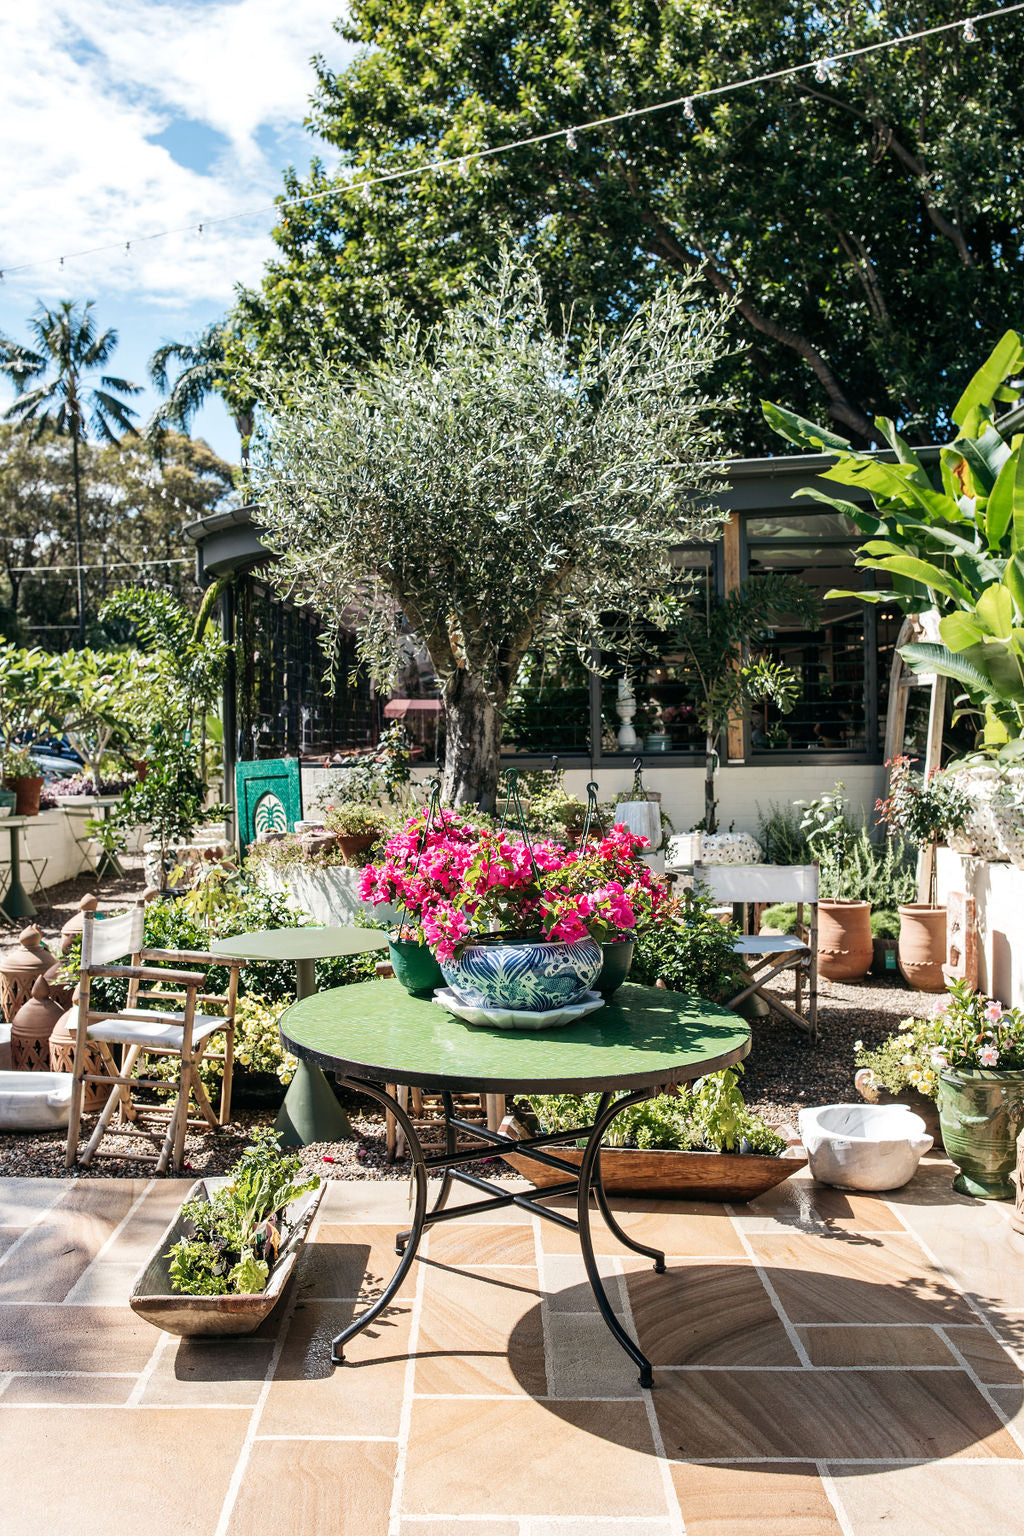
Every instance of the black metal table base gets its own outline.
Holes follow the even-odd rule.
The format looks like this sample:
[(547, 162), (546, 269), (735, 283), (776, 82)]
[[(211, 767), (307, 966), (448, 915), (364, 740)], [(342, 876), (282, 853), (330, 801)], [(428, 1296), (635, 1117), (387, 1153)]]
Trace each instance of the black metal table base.
[[(652, 1366), (616, 1315), (604, 1288), (593, 1249), (590, 1196), (593, 1191), (605, 1222), (622, 1246), (652, 1259), (656, 1273), (665, 1273), (665, 1254), (632, 1239), (613, 1216), (601, 1178), (600, 1148), (607, 1129), (621, 1110), (653, 1096), (655, 1090), (649, 1088), (614, 1099), (611, 1093), (602, 1094), (594, 1123), (567, 1131), (517, 1140), (456, 1117), (451, 1093), (442, 1094), (445, 1113), (445, 1153), (426, 1156), (410, 1116), (397, 1100), (376, 1084), (342, 1075), (338, 1080), (345, 1086), (370, 1097), (395, 1116), (404, 1131), (413, 1160), (414, 1196), (412, 1227), (396, 1236), (399, 1266), (379, 1297), (332, 1341), (332, 1363), (343, 1364), (345, 1343), (371, 1323), (388, 1307), (412, 1265), (424, 1231), (433, 1225), (512, 1205), (577, 1232), (587, 1275), (603, 1319), (618, 1343), (637, 1365), (641, 1387), (653, 1386)], [(510, 1192), (459, 1166), (477, 1160), (492, 1147), (506, 1150), (565, 1172), (566, 1181), (527, 1193)], [(446, 1206), (455, 1180), (481, 1192), (486, 1197), (451, 1209)], [(586, 1146), (579, 1166), (550, 1152), (544, 1148), (586, 1139)], [(544, 1201), (569, 1194), (576, 1197), (576, 1217), (546, 1208)], [(429, 1170), (443, 1169), (441, 1188), (431, 1209), (427, 1208)], [(455, 1140), (460, 1133), (484, 1144), (458, 1151)]]

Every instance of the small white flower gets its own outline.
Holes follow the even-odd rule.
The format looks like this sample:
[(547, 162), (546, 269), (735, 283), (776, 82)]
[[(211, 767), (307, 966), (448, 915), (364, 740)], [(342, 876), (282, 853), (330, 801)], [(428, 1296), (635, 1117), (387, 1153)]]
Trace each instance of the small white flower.
[(993, 1045), (984, 1045), (979, 1051), (979, 1060), (982, 1066), (989, 1067), (995, 1067), (999, 1059), (999, 1050)]
[(863, 1040), (859, 1039), (854, 1042), (853, 1049), (858, 1052), (864, 1050), (864, 1044)]
[(907, 1053), (901, 1059), (901, 1065), (905, 1067), (911, 1067), (915, 1065), (915, 1057), (911, 1054)]

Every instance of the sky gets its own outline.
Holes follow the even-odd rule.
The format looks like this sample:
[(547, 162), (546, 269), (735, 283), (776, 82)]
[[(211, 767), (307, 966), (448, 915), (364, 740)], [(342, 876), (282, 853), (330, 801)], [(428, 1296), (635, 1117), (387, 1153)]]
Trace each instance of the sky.
[[(108, 371), (148, 387), (133, 403), (144, 421), (158, 400), (148, 383), (147, 360), (160, 343), (189, 339), (226, 311), (237, 283), (254, 284), (272, 250), (272, 212), (217, 225), (217, 217), (273, 203), (288, 164), (304, 169), (320, 147), (302, 126), (315, 80), (310, 61), (315, 52), (340, 69), (353, 53), (332, 29), (344, 0), (20, 0), (0, 8), (0, 57), (5, 63), (0, 105), (0, 270), (0, 333), (28, 342), (25, 322), (38, 301), (95, 299), (99, 326), (116, 328), (121, 339)], [(224, 407), (215, 401), (196, 418), (192, 430), (234, 463), (238, 457), (238, 436)], [(71, 253), (113, 244), (115, 250), (79, 258)], [(146, 235), (183, 227), (185, 232), (147, 242)]]

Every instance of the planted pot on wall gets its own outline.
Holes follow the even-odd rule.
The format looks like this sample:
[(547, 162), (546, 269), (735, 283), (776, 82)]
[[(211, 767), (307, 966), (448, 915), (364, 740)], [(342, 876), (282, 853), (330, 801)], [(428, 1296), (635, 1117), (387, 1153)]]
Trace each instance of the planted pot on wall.
[(943, 965), (947, 956), (946, 907), (915, 903), (899, 907), (900, 933), (898, 945), (898, 960), (900, 972), (909, 985), (920, 990), (937, 993), (946, 991), (947, 985), (943, 973)]
[(4, 779), (4, 788), (15, 794), (15, 816), (37, 816), (40, 810), (40, 798), (44, 780), (42, 776), (25, 776)]
[(829, 980), (850, 980), (862, 978), (870, 969), (874, 958), (873, 941), (870, 925), (871, 904), (866, 901), (820, 901), (818, 905), (818, 974)]

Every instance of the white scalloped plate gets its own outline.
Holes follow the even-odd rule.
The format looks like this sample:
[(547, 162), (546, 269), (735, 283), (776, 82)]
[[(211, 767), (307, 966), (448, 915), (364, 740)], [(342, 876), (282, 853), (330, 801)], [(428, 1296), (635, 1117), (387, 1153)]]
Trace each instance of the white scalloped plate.
[(444, 987), (434, 990), (433, 1000), (455, 1016), (470, 1024), (493, 1027), (506, 1030), (533, 1031), (570, 1025), (604, 1005), (604, 1000), (598, 992), (587, 991), (580, 1002), (543, 1011), (501, 1009), (488, 1009), (463, 1001), (453, 988)]

